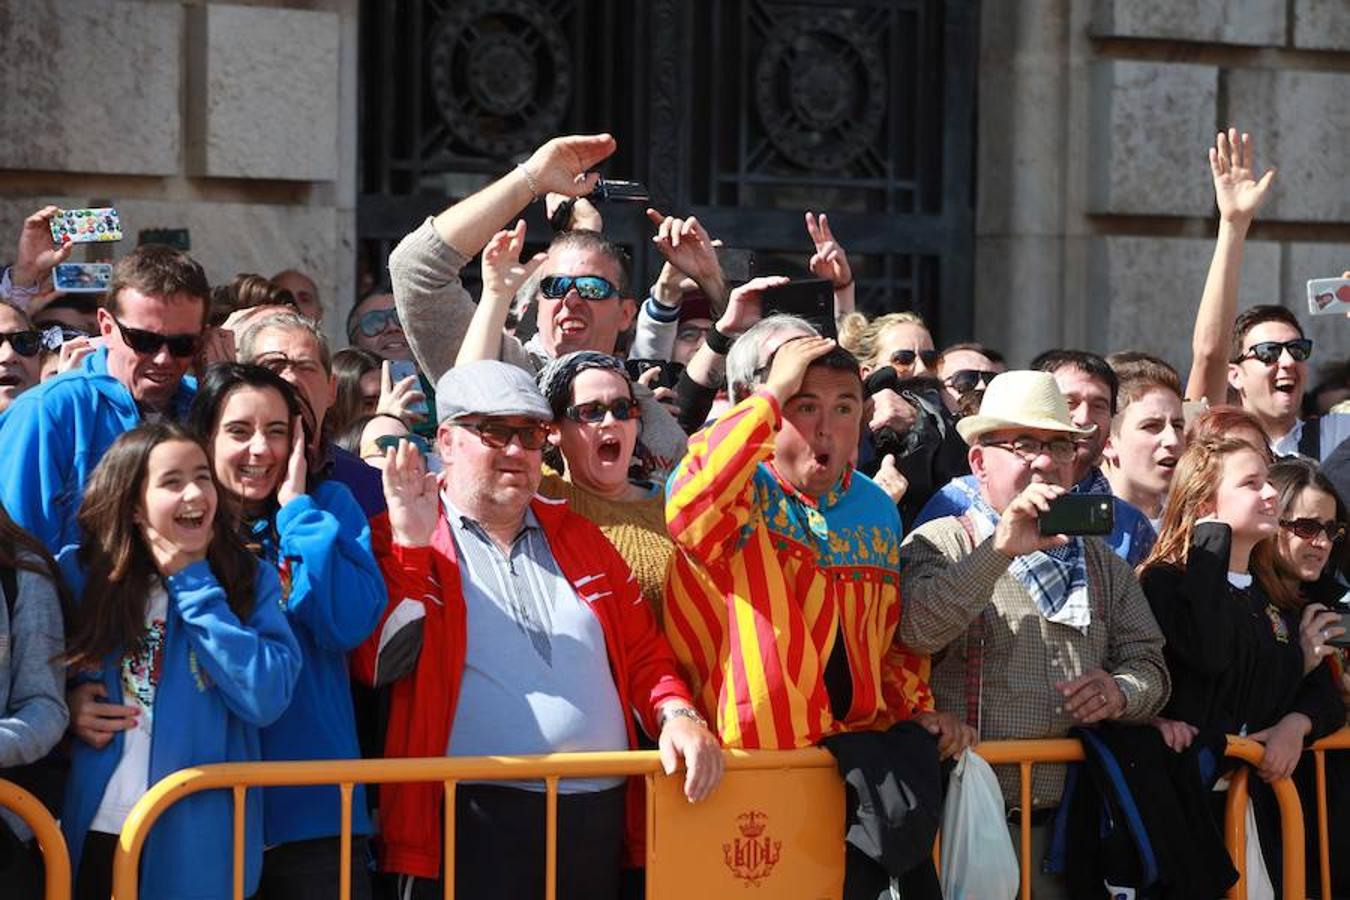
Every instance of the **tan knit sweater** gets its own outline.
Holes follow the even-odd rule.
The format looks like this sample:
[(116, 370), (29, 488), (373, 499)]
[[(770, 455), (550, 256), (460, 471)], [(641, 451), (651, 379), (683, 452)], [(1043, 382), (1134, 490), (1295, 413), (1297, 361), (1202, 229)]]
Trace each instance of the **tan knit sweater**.
[(667, 570), (673, 557), (674, 545), (666, 530), (664, 492), (657, 489), (647, 498), (635, 501), (617, 501), (599, 497), (547, 469), (538, 492), (547, 497), (566, 500), (573, 510), (596, 524), (615, 547), (633, 571), (643, 595), (649, 601), (659, 623), (662, 617), (664, 588)]

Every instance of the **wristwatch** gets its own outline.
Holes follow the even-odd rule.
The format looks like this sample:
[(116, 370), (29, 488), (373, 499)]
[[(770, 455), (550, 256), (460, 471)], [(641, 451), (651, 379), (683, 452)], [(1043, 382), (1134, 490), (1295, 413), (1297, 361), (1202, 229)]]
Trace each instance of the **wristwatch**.
[(692, 707), (683, 706), (674, 708), (662, 708), (658, 718), (658, 724), (661, 729), (673, 718), (680, 717), (689, 719), (706, 729), (708, 727), (706, 720)]

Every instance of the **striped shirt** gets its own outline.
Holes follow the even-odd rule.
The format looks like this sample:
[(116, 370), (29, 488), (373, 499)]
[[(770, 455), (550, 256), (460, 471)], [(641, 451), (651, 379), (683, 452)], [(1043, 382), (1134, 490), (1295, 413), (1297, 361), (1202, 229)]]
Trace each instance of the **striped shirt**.
[[(900, 526), (897, 508), (876, 484), (856, 472), (847, 473), (834, 490), (817, 500), (803, 495), (777, 475), (770, 462), (782, 414), (773, 396), (763, 393), (747, 398), (690, 440), (688, 453), (672, 475), (667, 489), (667, 523), (678, 550), (667, 581), (665, 630), (701, 709), (729, 748), (800, 749), (838, 731), (880, 729), (933, 707), (927, 680), (929, 660), (893, 642), (902, 610), (897, 569)], [(852, 702), (842, 722), (834, 720), (823, 676), (837, 635), (843, 635), (852, 687)]]

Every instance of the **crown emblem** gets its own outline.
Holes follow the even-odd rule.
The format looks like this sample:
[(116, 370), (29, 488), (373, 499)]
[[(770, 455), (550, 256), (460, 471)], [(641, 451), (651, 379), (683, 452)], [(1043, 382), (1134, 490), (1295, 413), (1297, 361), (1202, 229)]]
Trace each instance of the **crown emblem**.
[(746, 882), (746, 886), (758, 886), (769, 876), (781, 857), (781, 841), (776, 841), (767, 833), (768, 815), (760, 810), (748, 810), (736, 816), (736, 827), (739, 833), (731, 842), (723, 844), (724, 862), (736, 877)]
[(737, 826), (742, 836), (749, 838), (757, 838), (763, 834), (767, 826), (767, 814), (752, 810), (741, 814), (737, 818)]

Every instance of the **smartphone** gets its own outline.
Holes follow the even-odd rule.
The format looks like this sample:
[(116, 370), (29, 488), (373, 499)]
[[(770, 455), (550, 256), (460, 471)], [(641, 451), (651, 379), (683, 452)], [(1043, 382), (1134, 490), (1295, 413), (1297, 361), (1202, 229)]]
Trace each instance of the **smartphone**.
[(611, 180), (601, 178), (587, 198), (593, 203), (598, 202), (633, 202), (648, 203), (650, 199), (648, 188), (639, 182)]
[[(391, 384), (395, 384), (410, 376), (419, 377), (418, 390), (421, 390), (420, 377), (415, 364), (411, 361), (403, 360), (390, 360), (390, 368)], [(421, 402), (409, 407), (409, 411), (424, 416), (429, 416), (429, 408), (424, 398)]]
[(100, 293), (105, 292), (112, 278), (112, 265), (105, 263), (60, 263), (55, 268), (53, 275), (53, 286), (56, 290), (68, 293)]
[(824, 336), (833, 338), (837, 336), (834, 311), (834, 295), (832, 283), (825, 279), (806, 279), (791, 282), (779, 287), (766, 289), (762, 293), (761, 308), (762, 316), (766, 318), (775, 314), (790, 314), (806, 319)]
[(88, 243), (122, 240), (121, 219), (114, 207), (59, 210), (50, 221), (50, 229), (54, 243), (59, 245), (67, 243)]
[(1338, 625), (1345, 630), (1344, 634), (1334, 637), (1328, 639), (1327, 643), (1333, 646), (1345, 648), (1350, 648), (1350, 612), (1342, 611), (1340, 608), (1331, 610), (1339, 613), (1339, 620)]
[(1312, 315), (1350, 314), (1350, 279), (1340, 278), (1311, 279), (1307, 283), (1307, 295), (1309, 310)]
[(1109, 535), (1114, 527), (1114, 514), (1113, 499), (1110, 495), (1098, 494), (1065, 494), (1051, 501), (1049, 510), (1041, 515), (1038, 520), (1039, 533), (1044, 536), (1059, 535)]
[(684, 364), (670, 361), (655, 359), (627, 359), (624, 364), (629, 377), (635, 382), (647, 371), (653, 368), (657, 368), (661, 370), (656, 382), (651, 385), (652, 388), (661, 387), (674, 388), (685, 368)]
[(725, 278), (728, 282), (743, 283), (754, 278), (755, 260), (754, 251), (746, 249), (718, 247), (716, 252)]

